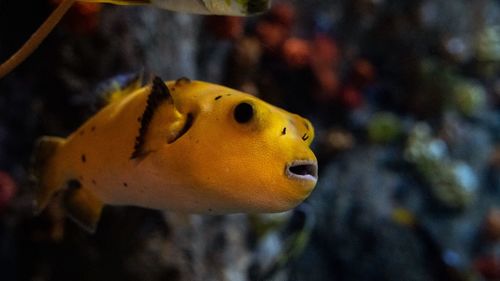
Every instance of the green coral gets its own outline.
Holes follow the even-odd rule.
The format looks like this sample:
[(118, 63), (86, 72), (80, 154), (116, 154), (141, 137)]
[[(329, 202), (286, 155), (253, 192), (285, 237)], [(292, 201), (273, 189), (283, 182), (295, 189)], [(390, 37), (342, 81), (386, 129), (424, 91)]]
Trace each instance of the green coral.
[(500, 61), (500, 26), (491, 26), (486, 28), (479, 34), (476, 47), (477, 56), (478, 60), (483, 61)]
[(450, 159), (446, 144), (440, 139), (432, 137), (431, 131), (430, 127), (422, 123), (415, 126), (410, 134), (405, 152), (405, 157), (409, 162), (414, 164), (417, 170), (430, 186), (430, 191), (433, 197), (439, 201), (444, 206), (453, 209), (463, 210), (472, 204), (475, 199), (475, 191), (477, 187), (477, 182), (474, 173), (466, 163)]
[(455, 85), (453, 90), (454, 96), (454, 102), (457, 109), (463, 114), (470, 117), (475, 115), (480, 112), (485, 108), (486, 104), (486, 91), (482, 85), (473, 81), (465, 80), (459, 80)]
[(379, 143), (387, 143), (396, 139), (402, 134), (402, 126), (400, 121), (398, 117), (392, 113), (386, 112), (379, 112), (374, 115), (371, 119), (368, 125), (367, 131), (369, 139), (374, 142)]

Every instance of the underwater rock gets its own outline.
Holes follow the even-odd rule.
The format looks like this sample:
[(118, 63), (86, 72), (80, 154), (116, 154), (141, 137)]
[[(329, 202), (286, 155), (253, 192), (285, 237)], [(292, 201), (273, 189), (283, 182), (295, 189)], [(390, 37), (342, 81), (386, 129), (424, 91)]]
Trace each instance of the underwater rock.
[(479, 34), (478, 39), (476, 42), (476, 56), (478, 60), (486, 62), (494, 61), (499, 62), (500, 60), (500, 26), (489, 26), (482, 30)]
[(417, 170), (429, 185), (431, 195), (443, 206), (455, 210), (463, 210), (475, 202), (479, 182), (476, 174), (468, 164), (464, 162), (456, 160), (452, 160), (449, 156), (447, 145), (443, 140), (432, 137), (430, 127), (423, 123), (419, 123), (414, 127), (410, 133), (405, 151), (405, 159), (414, 164)]
[(485, 126), (472, 121), (467, 120), (454, 113), (446, 113), (439, 132), (440, 138), (445, 141), (449, 149), (450, 158), (459, 159), (466, 162), (475, 171), (479, 173), (487, 169), (492, 155), (494, 151), (493, 144), (495, 137), (492, 133), (496, 129), (493, 124), (490, 130)]

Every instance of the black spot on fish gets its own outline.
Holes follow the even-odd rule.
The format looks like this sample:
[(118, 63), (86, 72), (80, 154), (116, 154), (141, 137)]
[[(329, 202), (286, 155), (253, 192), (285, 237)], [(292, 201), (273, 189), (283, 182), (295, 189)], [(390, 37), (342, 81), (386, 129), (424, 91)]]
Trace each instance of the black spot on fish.
[(309, 137), (306, 132), (302, 137), (302, 140), (307, 141), (305, 140), (309, 139)]
[(213, 211), (211, 207), (210, 209), (209, 207), (208, 212), (212, 212)]
[(92, 184), (96, 185), (97, 183), (95, 180), (95, 179), (90, 180), (92, 181)]
[(86, 161), (86, 156), (87, 155), (83, 154), (81, 156), (81, 160), (84, 164)]
[(231, 96), (233, 94), (226, 94), (226, 96)]
[(141, 116), (140, 118), (139, 116), (137, 119), (138, 122), (141, 122), (142, 120)]
[(128, 187), (128, 185), (125, 181), (123, 184), (124, 187)]
[(67, 188), (70, 189), (76, 189), (81, 188), (82, 185), (81, 185), (80, 181), (79, 181), (75, 179), (72, 179), (67, 182)]
[(288, 128), (284, 127), (281, 133), (282, 135), (286, 135), (286, 131), (287, 129)]
[(92, 132), (94, 132), (96, 128), (96, 126), (92, 126), (91, 129)]
[(216, 99), (213, 100), (218, 100), (223, 97), (220, 95), (214, 98)]

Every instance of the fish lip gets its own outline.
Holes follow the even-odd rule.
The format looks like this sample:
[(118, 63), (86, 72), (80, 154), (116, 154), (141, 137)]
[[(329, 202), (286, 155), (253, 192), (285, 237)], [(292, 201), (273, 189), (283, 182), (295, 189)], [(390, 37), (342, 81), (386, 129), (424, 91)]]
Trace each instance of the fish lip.
[(311, 160), (294, 160), (286, 165), (285, 169), (285, 173), (287, 177), (294, 180), (307, 181), (312, 181), (316, 182), (318, 178), (318, 166), (317, 161)]

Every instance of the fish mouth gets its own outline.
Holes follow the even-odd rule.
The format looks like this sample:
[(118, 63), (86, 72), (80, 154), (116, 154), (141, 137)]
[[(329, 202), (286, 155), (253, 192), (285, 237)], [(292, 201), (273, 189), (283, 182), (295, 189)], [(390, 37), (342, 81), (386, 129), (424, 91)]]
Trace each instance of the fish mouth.
[(318, 177), (318, 166), (316, 161), (310, 160), (296, 160), (286, 165), (285, 172), (288, 177), (295, 180), (310, 181), (317, 181)]

